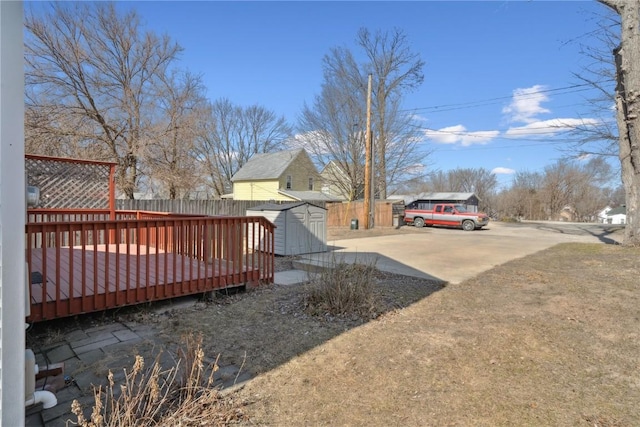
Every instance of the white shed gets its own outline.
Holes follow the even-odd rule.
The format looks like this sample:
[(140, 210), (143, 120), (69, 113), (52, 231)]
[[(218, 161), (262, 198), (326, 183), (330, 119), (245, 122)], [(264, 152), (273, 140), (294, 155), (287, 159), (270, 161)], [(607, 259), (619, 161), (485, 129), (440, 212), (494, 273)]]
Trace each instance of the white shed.
[(305, 202), (295, 202), (297, 203), (276, 204), (268, 203), (251, 208), (246, 211), (246, 216), (262, 216), (271, 222), (276, 226), (274, 238), (274, 251), (276, 255), (294, 255), (318, 252), (325, 252), (327, 248), (327, 209)]

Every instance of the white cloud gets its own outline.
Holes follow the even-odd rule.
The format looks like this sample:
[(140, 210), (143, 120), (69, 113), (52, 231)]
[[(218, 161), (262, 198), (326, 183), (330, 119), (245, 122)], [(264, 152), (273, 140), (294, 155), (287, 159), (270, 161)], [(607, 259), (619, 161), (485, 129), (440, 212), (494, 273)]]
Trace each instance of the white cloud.
[(443, 128), (438, 130), (424, 130), (425, 137), (437, 143), (444, 144), (455, 144), (459, 139), (459, 133), (464, 131), (467, 129), (461, 125), (452, 126)]
[(413, 114), (410, 116), (411, 120), (413, 120), (421, 122), (426, 122), (429, 120), (425, 117), (417, 114)]
[(508, 106), (503, 108), (502, 112), (507, 115), (510, 122), (530, 123), (534, 122), (537, 115), (550, 112), (550, 110), (542, 107), (541, 104), (549, 100), (548, 96), (542, 92), (546, 90), (546, 86), (540, 85), (535, 85), (528, 88), (518, 88), (513, 91), (513, 98), (511, 102)]
[(465, 136), (461, 137), (461, 142), (463, 146), (468, 146), (476, 144), (482, 145), (486, 144), (498, 136), (500, 132), (496, 130), (497, 131), (480, 131), (470, 132)]
[(505, 132), (505, 136), (518, 137), (523, 137), (538, 136), (542, 135), (547, 136), (552, 136), (562, 132), (570, 131), (576, 128), (576, 126), (593, 126), (599, 123), (599, 121), (595, 119), (561, 118), (532, 122), (524, 126), (512, 127)]
[(515, 174), (515, 170), (509, 168), (501, 167), (495, 167), (491, 172), (491, 174), (497, 175), (501, 174), (508, 175)]
[(459, 144), (462, 146), (468, 146), (476, 144), (481, 145), (486, 144), (498, 136), (500, 132), (498, 131), (476, 131), (470, 132), (462, 125), (457, 125), (434, 130), (425, 130), (424, 135), (427, 138), (436, 143), (443, 144)]

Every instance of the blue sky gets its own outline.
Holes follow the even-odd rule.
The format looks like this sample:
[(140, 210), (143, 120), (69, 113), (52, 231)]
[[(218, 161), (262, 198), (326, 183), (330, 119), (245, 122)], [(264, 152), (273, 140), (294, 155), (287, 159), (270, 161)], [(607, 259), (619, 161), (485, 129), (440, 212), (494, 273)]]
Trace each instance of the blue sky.
[(579, 54), (579, 43), (591, 43), (590, 33), (596, 28), (598, 14), (606, 10), (596, 2), (577, 1), (415, 2), (192, 2), (121, 2), (119, 8), (136, 8), (147, 28), (167, 34), (184, 48), (180, 65), (203, 76), (210, 100), (225, 97), (240, 105), (260, 104), (295, 123), (304, 103), (312, 103), (322, 84), (321, 58), (334, 46), (353, 47), (358, 28), (366, 27), (373, 31), (400, 28), (406, 33), (414, 49), (425, 62), (423, 86), (406, 96), (404, 107), (414, 111), (425, 130), (422, 148), (434, 151), (429, 158), (430, 170), (483, 167), (496, 173), (502, 185), (508, 185), (514, 171), (540, 171), (564, 155), (558, 149), (569, 136), (551, 126), (577, 119), (592, 119), (585, 101), (588, 94), (573, 75), (587, 60)]

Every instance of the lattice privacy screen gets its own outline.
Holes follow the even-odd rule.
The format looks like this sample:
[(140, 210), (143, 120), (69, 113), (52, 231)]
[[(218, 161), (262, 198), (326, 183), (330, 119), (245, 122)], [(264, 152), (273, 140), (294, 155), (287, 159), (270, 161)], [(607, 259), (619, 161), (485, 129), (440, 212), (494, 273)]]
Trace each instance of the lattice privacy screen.
[(25, 165), (27, 185), (37, 186), (40, 191), (40, 202), (37, 208), (80, 209), (109, 209), (109, 181), (111, 164), (105, 163), (93, 163), (68, 159), (47, 158), (26, 156)]

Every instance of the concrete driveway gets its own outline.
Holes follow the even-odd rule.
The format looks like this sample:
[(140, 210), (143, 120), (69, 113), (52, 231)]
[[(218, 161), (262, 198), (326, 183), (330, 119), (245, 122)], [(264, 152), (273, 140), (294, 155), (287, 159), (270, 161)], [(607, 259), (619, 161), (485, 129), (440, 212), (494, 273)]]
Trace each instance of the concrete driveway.
[(415, 229), (415, 233), (329, 241), (330, 251), (326, 253), (302, 255), (303, 262), (313, 265), (326, 265), (338, 261), (368, 263), (374, 262), (380, 270), (412, 276), (434, 279), (456, 284), (505, 262), (525, 256), (564, 242), (581, 242), (609, 244), (616, 243), (622, 236), (619, 227), (599, 224), (566, 223), (554, 222), (531, 222), (512, 224), (492, 221), (486, 229), (470, 232), (455, 229), (435, 228)]

